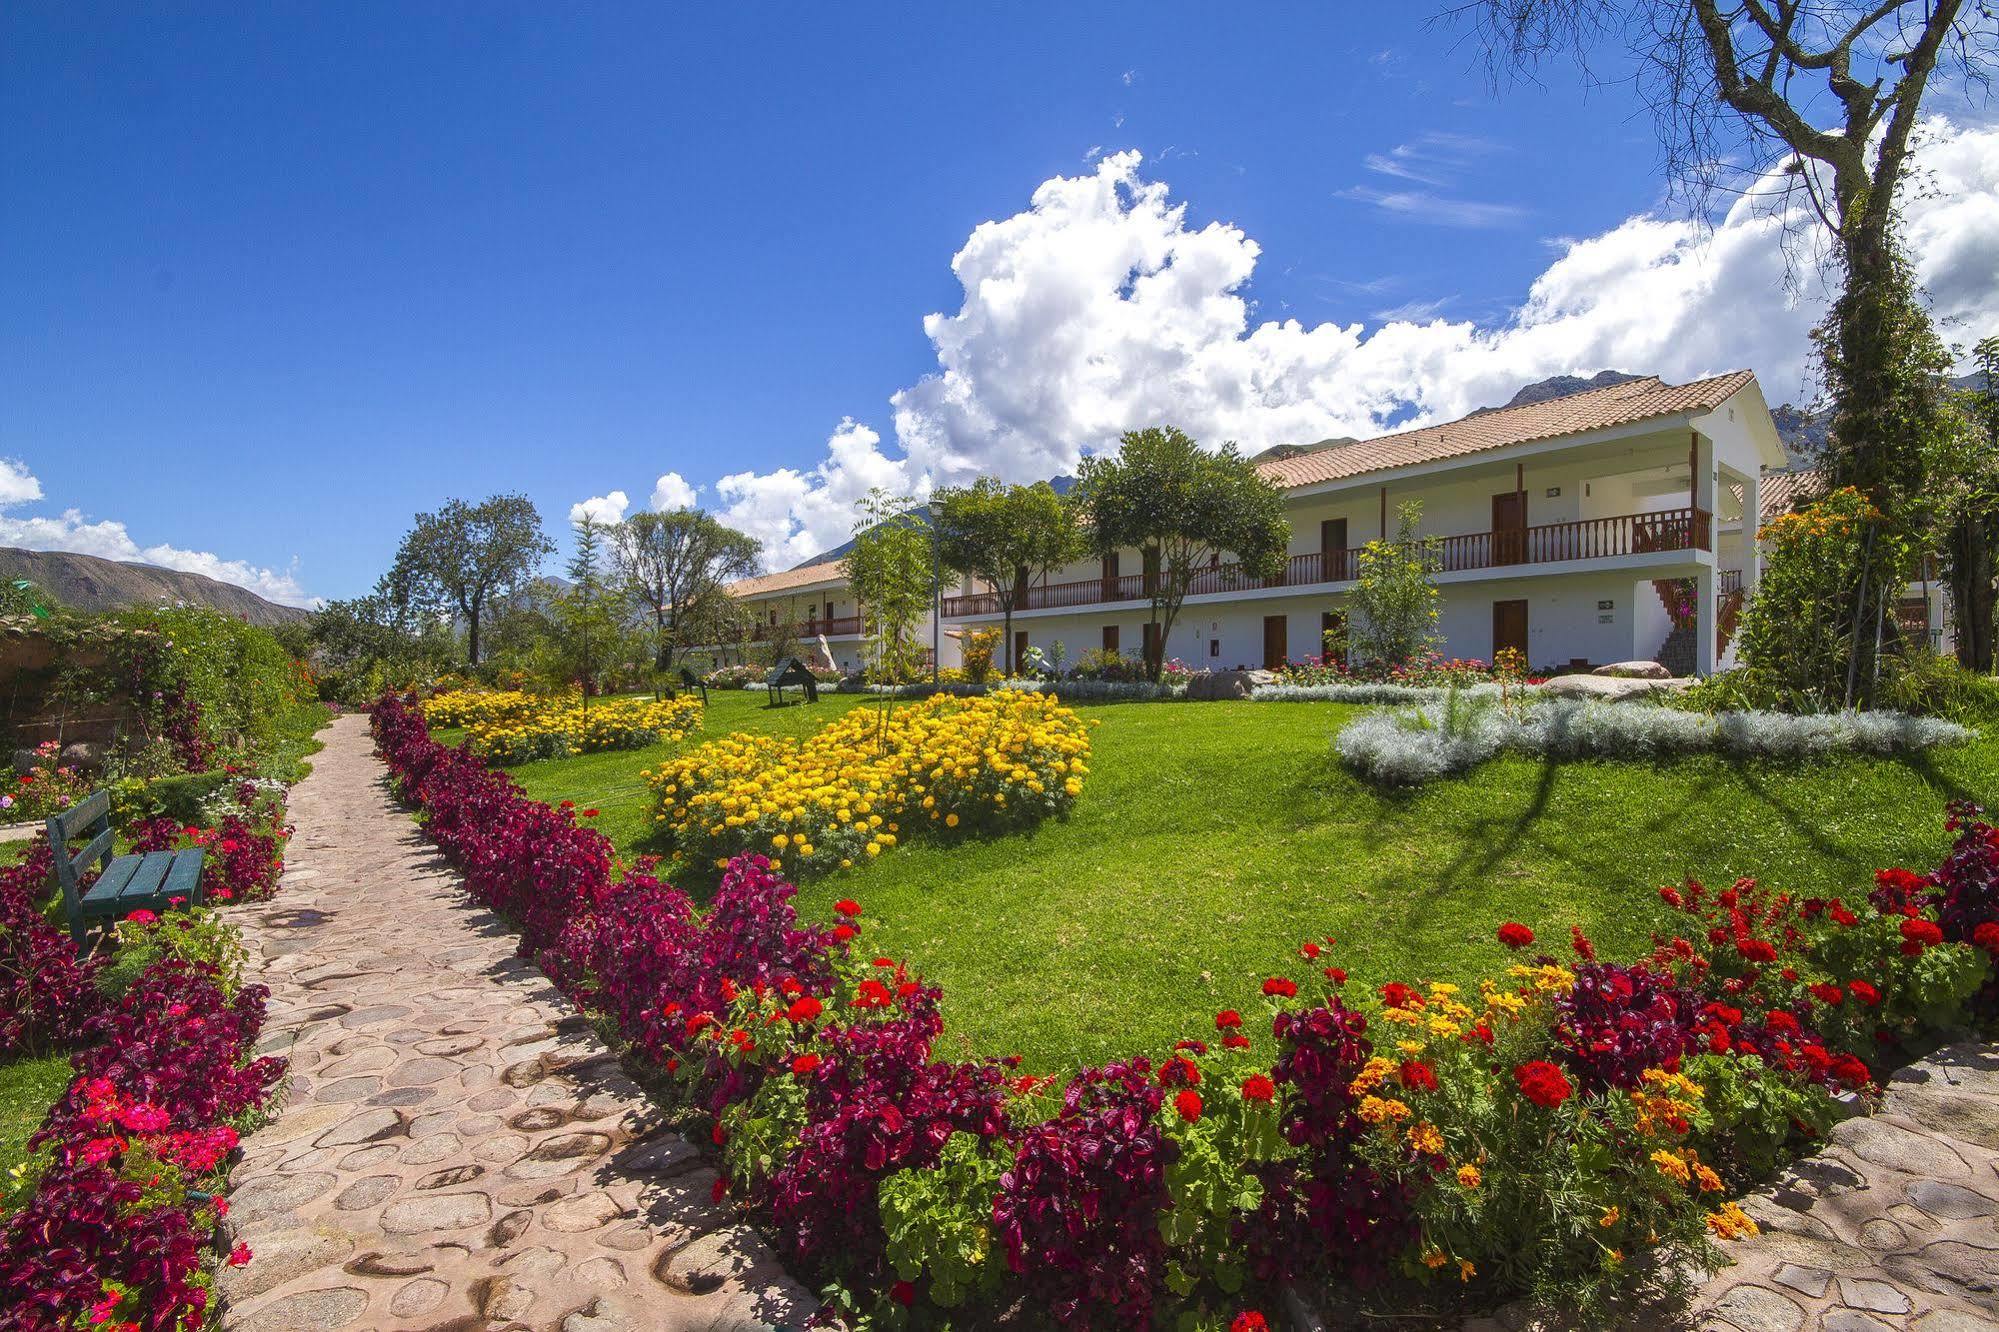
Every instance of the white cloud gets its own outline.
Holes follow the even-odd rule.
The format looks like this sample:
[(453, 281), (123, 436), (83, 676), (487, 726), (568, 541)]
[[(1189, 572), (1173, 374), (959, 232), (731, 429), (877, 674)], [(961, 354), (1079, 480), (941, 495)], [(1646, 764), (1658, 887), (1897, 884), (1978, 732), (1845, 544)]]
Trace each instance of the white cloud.
[(930, 481), (905, 461), (891, 459), (881, 452), (878, 431), (846, 418), (828, 439), (826, 460), (806, 472), (785, 468), (769, 474), (739, 473), (722, 477), (714, 487), (723, 505), (717, 516), (725, 523), (762, 541), (768, 567), (782, 569), (846, 540), (853, 532), (857, 503), (875, 487), (915, 498), (927, 497)]
[(678, 472), (668, 472), (658, 477), (649, 503), (655, 512), (669, 512), (693, 507), (700, 488), (689, 484)]
[[(189, 550), (163, 543), (142, 547), (131, 537), (125, 523), (109, 520), (90, 520), (73, 507), (54, 517), (0, 514), (0, 545), (36, 550), (78, 553), (119, 561), (144, 563), (201, 575), (242, 587), (275, 602), (298, 606), (315, 606), (320, 601), (306, 595), (296, 578), (296, 567), (279, 571), (238, 560), (228, 560), (209, 552)], [(0, 459), (0, 508), (9, 509), (44, 498), (43, 487), (23, 462)]]
[[(765, 540), (771, 567), (785, 567), (849, 536), (853, 502), (874, 483), (913, 495), (984, 472), (1019, 481), (1072, 471), (1083, 452), (1112, 446), (1126, 428), (1171, 421), (1208, 443), (1234, 439), (1246, 449), (1423, 424), (1505, 401), (1521, 384), (1551, 375), (1613, 368), (1683, 379), (1745, 366), (1757, 370), (1772, 401), (1800, 398), (1807, 382), (1810, 328), (1824, 313), (1818, 284), (1791, 295), (1780, 220), (1761, 198), (1743, 198), (1709, 229), (1689, 220), (1638, 214), (1599, 236), (1556, 242), (1552, 260), (1508, 317), (1495, 325), (1438, 319), (1419, 297), (1379, 325), (1254, 321), (1246, 289), (1262, 253), (1255, 239), (1223, 222), (1192, 228), (1164, 182), (1143, 178), (1137, 152), (1108, 154), (1087, 173), (1044, 181), (1022, 212), (977, 226), (951, 263), (964, 293), (958, 310), (925, 318), (939, 370), (891, 397), (897, 451), (885, 451), (876, 430), (850, 419), (831, 435), (826, 460), (809, 469), (730, 475), (717, 484), (725, 519)], [(1969, 128), (1932, 120), (1919, 161), (1930, 177), (1906, 202), (1908, 248), (1946, 336), (1968, 342), (1999, 324), (1999, 127)], [(1458, 140), (1424, 145), (1436, 157), (1478, 150)]]
[(613, 525), (622, 521), (629, 507), (629, 497), (623, 490), (612, 490), (607, 495), (592, 497), (572, 505), (569, 511), (569, 520), (572, 525), (581, 523), (586, 517), (601, 525)]
[(0, 509), (43, 499), (44, 495), (41, 484), (24, 463), (11, 459), (0, 459)]

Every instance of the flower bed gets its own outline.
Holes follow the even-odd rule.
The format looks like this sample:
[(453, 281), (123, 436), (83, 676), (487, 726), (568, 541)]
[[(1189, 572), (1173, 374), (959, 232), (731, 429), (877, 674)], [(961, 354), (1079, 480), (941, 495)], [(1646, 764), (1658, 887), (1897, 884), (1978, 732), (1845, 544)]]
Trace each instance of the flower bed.
[[(218, 1197), (228, 1156), (284, 1071), (283, 1060), (251, 1057), (264, 1012), (265, 990), (240, 984), (241, 944), (211, 911), (139, 912), (118, 926), (118, 946), (110, 962), (76, 959), (68, 936), (17, 905), (40, 896), (49, 874), (48, 847), (43, 842), (22, 862), (0, 872), (0, 948), (14, 983), (0, 998), (0, 1050), (74, 1048), (75, 1078), (30, 1142), (40, 1153), (0, 1186), (0, 1289), (7, 1291), (8, 1328), (64, 1330), (82, 1325), (159, 1329), (200, 1328), (208, 1316), (214, 1233), (227, 1204)], [(240, 1245), (227, 1261), (248, 1262), (250, 1253)]]
[[(603, 840), (432, 740), (409, 707), (390, 697), (375, 707), (377, 742), (397, 784), (481, 898), (505, 900), (546, 969), (578, 1004), (606, 1019), (706, 1123), (723, 1171), (714, 1193), (758, 1215), (789, 1260), (884, 1326), (905, 1326), (927, 1308), (1014, 1308), (1070, 1326), (1257, 1326), (1283, 1281), (1444, 1283), (1489, 1303), (1528, 1291), (1586, 1310), (1618, 1286), (1641, 1249), (1706, 1260), (1713, 1242), (1754, 1231), (1728, 1189), (1813, 1141), (1893, 1053), (1996, 1001), (1988, 954), (1999, 950), (1999, 834), (1965, 806), (1951, 810), (1956, 847), (1932, 874), (1886, 869), (1865, 898), (1797, 901), (1745, 879), (1717, 893), (1689, 883), (1661, 890), (1684, 924), (1631, 964), (1602, 961), (1578, 930), (1557, 956), (1518, 921), (1498, 928), (1517, 964), (1472, 990), (1397, 982), (1350, 995), (1331, 940), (1301, 944), (1298, 979), (1267, 977), (1263, 1020), (1227, 1010), (1176, 1046), (1062, 1079), (1023, 1077), (1013, 1061), (940, 1059), (940, 992), (902, 961), (872, 954), (861, 905), (844, 900), (831, 923), (799, 922), (788, 885), (761, 854), (733, 858), (707, 911), (641, 868), (615, 881)], [(571, 841), (566, 878), (545, 875), (540, 842), (515, 831), (535, 822)]]
[(553, 696), (516, 691), (457, 690), (432, 696), (422, 704), (426, 720), (433, 724), (465, 728), (468, 746), (480, 757), (496, 763), (509, 764), (601, 751), (638, 749), (683, 738), (701, 726), (702, 709), (699, 700), (691, 696), (668, 700), (626, 699), (600, 700), (586, 705), (579, 695)]
[(1089, 754), (1088, 725), (1049, 696), (1008, 691), (969, 699), (941, 694), (892, 710), (854, 708), (807, 740), (737, 733), (701, 746), (646, 775), (659, 802), (655, 818), (670, 832), (679, 854), (694, 865), (724, 867), (732, 856), (755, 850), (804, 868), (844, 867), (893, 847), (901, 836), (924, 830), (984, 831), (1029, 824), (1067, 811), (1081, 791)]
[(867, 692), (880, 696), (923, 698), (942, 693), (958, 697), (977, 697), (1004, 691), (1041, 694), (1069, 702), (1123, 702), (1185, 700), (1188, 687), (1186, 680), (1164, 680), (1160, 682), (1089, 679), (1017, 679), (1000, 680), (986, 685), (946, 681), (935, 685), (925, 682), (901, 686), (866, 685)]
[(1347, 723), (1334, 742), (1340, 758), (1360, 775), (1382, 784), (1415, 785), (1467, 770), (1505, 750), (1559, 759), (1640, 759), (1708, 752), (1767, 759), (1804, 759), (1842, 752), (1890, 756), (1968, 740), (1973, 733), (1951, 722), (1885, 711), (1803, 715), (1756, 711), (1707, 714), (1641, 704), (1565, 699), (1537, 702), (1515, 711), (1498, 707), (1496, 696), (1459, 690), (1443, 700), (1400, 711), (1369, 714)]

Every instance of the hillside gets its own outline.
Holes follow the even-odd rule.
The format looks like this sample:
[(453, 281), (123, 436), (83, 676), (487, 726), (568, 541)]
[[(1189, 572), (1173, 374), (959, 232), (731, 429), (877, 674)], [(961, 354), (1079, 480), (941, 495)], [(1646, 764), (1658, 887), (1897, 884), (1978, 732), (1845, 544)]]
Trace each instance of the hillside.
[(307, 610), (271, 602), (238, 586), (204, 576), (146, 564), (116, 561), (83, 554), (0, 547), (0, 580), (28, 579), (62, 605), (81, 611), (99, 611), (160, 602), (179, 602), (209, 606), (259, 625), (271, 626), (307, 617)]

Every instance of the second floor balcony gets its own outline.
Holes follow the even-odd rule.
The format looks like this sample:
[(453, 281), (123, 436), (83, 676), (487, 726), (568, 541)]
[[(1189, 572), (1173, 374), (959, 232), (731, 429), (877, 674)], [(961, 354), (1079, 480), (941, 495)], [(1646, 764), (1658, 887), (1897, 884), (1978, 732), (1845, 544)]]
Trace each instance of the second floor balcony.
[[(1712, 515), (1704, 509), (1681, 508), (1430, 538), (1437, 553), (1437, 572), (1446, 573), (1508, 568), (1515, 566), (1598, 560), (1651, 553), (1712, 549)], [(1188, 593), (1192, 596), (1289, 587), (1320, 586), (1350, 581), (1357, 573), (1360, 548), (1347, 548), (1291, 555), (1282, 573), (1272, 579), (1256, 576), (1231, 563), (1196, 572)], [(1014, 611), (1078, 607), (1148, 599), (1159, 575), (1141, 573), (1027, 587)], [(1002, 614), (999, 598), (991, 592), (944, 597), (942, 611), (946, 618)]]
[(823, 635), (828, 638), (855, 635), (862, 633), (862, 620), (858, 616), (788, 622), (776, 624), (766, 623), (757, 624), (752, 631), (752, 640), (768, 642), (787, 632), (797, 639), (809, 640)]

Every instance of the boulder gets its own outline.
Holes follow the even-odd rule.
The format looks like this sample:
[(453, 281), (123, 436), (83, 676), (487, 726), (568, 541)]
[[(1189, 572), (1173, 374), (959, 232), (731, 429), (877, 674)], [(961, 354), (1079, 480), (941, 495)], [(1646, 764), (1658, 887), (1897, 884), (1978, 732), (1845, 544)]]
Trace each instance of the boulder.
[(1196, 676), (1188, 683), (1187, 696), (1190, 700), (1214, 701), (1247, 698), (1256, 688), (1275, 683), (1277, 678), (1273, 672), (1258, 669), (1213, 672)]
[(1693, 680), (1667, 677), (1662, 679), (1613, 677), (1595, 674), (1585, 675), (1562, 675), (1550, 680), (1543, 686), (1543, 693), (1548, 696), (1581, 698), (1614, 701), (1637, 698), (1656, 693), (1676, 691), (1689, 687)]
[(37, 758), (36, 751), (31, 748), (19, 748), (13, 751), (12, 763), (15, 776), (27, 776), (35, 769)]
[(81, 741), (64, 746), (59, 757), (59, 764), (86, 774), (98, 774), (104, 769), (106, 754), (105, 747), (97, 742)]
[(1670, 671), (1658, 662), (1649, 660), (1634, 660), (1605, 665), (1592, 671), (1595, 676), (1633, 679), (1660, 680), (1673, 678)]

